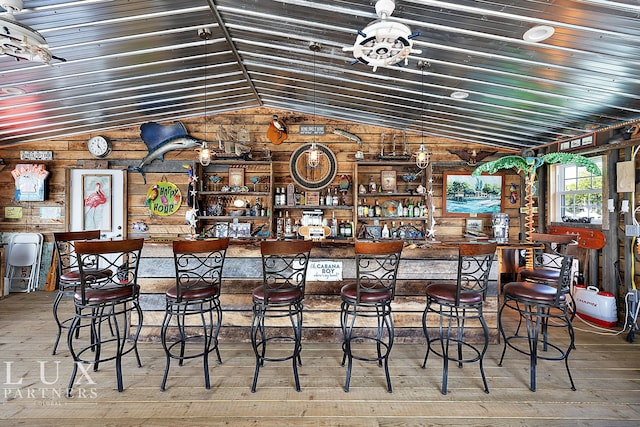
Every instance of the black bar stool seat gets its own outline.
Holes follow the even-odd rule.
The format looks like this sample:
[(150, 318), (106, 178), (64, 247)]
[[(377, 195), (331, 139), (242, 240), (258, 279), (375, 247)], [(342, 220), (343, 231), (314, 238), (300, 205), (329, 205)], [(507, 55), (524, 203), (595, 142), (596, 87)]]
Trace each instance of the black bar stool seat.
[[(306, 282), (306, 274), (313, 242), (309, 240), (268, 240), (260, 242), (263, 278), (261, 286), (255, 288), (252, 293), (253, 309), (250, 337), (256, 359), (254, 375), (251, 391), (255, 393), (257, 384), (259, 373), (265, 362), (279, 362), (291, 360), (296, 391), (300, 391), (298, 368), (301, 363), (303, 306)], [(288, 353), (269, 353), (267, 349), (270, 342), (293, 343), (293, 350)], [(289, 317), (291, 328), (266, 325), (270, 320)]]
[[(344, 391), (349, 392), (353, 363), (354, 359), (362, 361), (377, 362), (379, 366), (384, 366), (388, 392), (392, 393), (392, 388), (388, 362), (394, 339), (394, 329), (391, 306), (395, 293), (397, 274), (404, 242), (399, 240), (368, 241), (357, 240), (354, 247), (356, 270), (356, 280), (343, 285), (341, 289), (341, 326), (343, 333), (343, 350), (342, 367), (348, 360)], [(375, 330), (370, 331), (370, 326), (366, 319), (375, 319)], [(376, 348), (371, 348), (364, 343), (372, 343)]]
[[(449, 282), (429, 284), (426, 288), (427, 303), (422, 318), (422, 325), (427, 344), (427, 348), (422, 367), (426, 368), (428, 357), (432, 353), (443, 359), (442, 394), (447, 394), (449, 362), (455, 362), (461, 369), (465, 363), (478, 362), (485, 392), (489, 394), (489, 390), (483, 365), (483, 359), (488, 347), (489, 333), (483, 314), (483, 306), (488, 286), (489, 275), (495, 256), (497, 243), (459, 244), (458, 253), (457, 278), (454, 283)], [(465, 337), (465, 327), (472, 321), (480, 321), (483, 333), (483, 340), (479, 345)], [(430, 314), (438, 316), (438, 327), (436, 333), (428, 331), (427, 320)]]
[(161, 341), (166, 357), (165, 369), (160, 389), (165, 391), (172, 360), (177, 360), (180, 367), (189, 359), (202, 358), (205, 388), (210, 390), (209, 354), (215, 352), (219, 363), (222, 363), (218, 343), (218, 337), (222, 322), (222, 310), (219, 299), (222, 283), (222, 272), (230, 238), (205, 240), (176, 240), (172, 244), (176, 282), (165, 291), (165, 315), (161, 328)]

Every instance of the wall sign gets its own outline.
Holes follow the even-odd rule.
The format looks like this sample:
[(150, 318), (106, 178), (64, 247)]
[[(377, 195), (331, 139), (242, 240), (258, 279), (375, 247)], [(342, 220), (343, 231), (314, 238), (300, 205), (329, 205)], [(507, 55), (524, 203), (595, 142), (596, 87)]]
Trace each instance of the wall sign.
[(300, 125), (300, 135), (325, 135), (325, 126), (305, 125)]
[(182, 198), (180, 190), (175, 184), (166, 181), (162, 181), (157, 183), (148, 190), (147, 195), (147, 204), (151, 214), (154, 214), (162, 216), (168, 216), (178, 211), (181, 205)]
[(45, 201), (45, 181), (50, 172), (45, 170), (45, 165), (41, 164), (17, 164), (15, 168), (11, 173), (15, 181), (15, 195), (14, 197), (16, 201)]
[(575, 150), (594, 145), (595, 143), (595, 137), (593, 133), (588, 135), (570, 140), (564, 141), (559, 142), (559, 151), (568, 151)]
[(342, 277), (343, 265), (341, 261), (322, 260), (320, 261), (309, 261), (307, 272), (307, 280), (316, 281), (341, 281)]
[(23, 160), (38, 161), (53, 160), (52, 151), (39, 151), (34, 150), (30, 151), (20, 151), (20, 159)]

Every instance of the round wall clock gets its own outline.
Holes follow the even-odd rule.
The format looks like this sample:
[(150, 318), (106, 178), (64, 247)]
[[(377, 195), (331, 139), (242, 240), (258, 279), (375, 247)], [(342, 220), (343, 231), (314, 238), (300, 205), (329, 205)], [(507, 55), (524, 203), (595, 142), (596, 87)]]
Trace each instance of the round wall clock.
[(309, 190), (316, 190), (324, 188), (333, 181), (337, 173), (337, 160), (335, 155), (327, 146), (316, 143), (316, 145), (321, 154), (319, 164), (314, 167), (308, 166), (307, 152), (312, 144), (307, 142), (295, 150), (290, 159), (290, 171), (293, 178), (296, 183), (303, 188)]
[(110, 142), (105, 137), (101, 136), (94, 136), (88, 140), (87, 147), (91, 155), (98, 158), (102, 158), (107, 156), (112, 151), (112, 146)]

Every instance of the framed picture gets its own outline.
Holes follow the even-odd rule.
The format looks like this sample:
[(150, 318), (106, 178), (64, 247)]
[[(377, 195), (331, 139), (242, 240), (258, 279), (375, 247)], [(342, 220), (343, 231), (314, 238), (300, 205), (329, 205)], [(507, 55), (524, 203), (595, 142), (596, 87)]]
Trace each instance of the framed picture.
[(229, 223), (227, 222), (217, 222), (212, 230), (213, 237), (220, 238), (224, 238), (229, 236)]
[(305, 204), (308, 206), (318, 206), (319, 204), (319, 198), (320, 192), (316, 191), (307, 191), (306, 194)]
[(82, 175), (83, 211), (82, 230), (93, 230), (110, 231), (112, 218), (112, 175)]
[(238, 167), (230, 167), (228, 172), (229, 178), (229, 187), (233, 189), (235, 187), (244, 187), (244, 168)]
[(502, 191), (504, 178), (504, 174), (483, 175), (472, 177), (470, 172), (444, 172), (443, 213), (446, 216), (468, 216), (472, 215), (489, 216), (494, 213), (502, 212), (503, 208), (503, 202)]
[(396, 170), (381, 170), (381, 190), (384, 192), (394, 192), (396, 189)]
[(366, 225), (365, 224), (364, 231), (364, 238), (366, 239), (370, 239), (377, 240), (381, 239), (382, 231), (382, 226)]
[(466, 219), (466, 232), (469, 233), (482, 233), (483, 231), (483, 220), (481, 219)]

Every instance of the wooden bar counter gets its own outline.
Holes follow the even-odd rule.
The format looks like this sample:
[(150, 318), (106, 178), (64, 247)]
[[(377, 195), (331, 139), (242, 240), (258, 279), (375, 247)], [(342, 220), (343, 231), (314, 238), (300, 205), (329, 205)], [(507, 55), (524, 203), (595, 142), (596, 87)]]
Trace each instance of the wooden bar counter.
[[(426, 303), (425, 288), (428, 283), (455, 280), (457, 271), (457, 251), (454, 243), (427, 243), (406, 243), (402, 255), (402, 259), (398, 274), (397, 290), (393, 311), (397, 342), (423, 342), (424, 338), (421, 326), (421, 317)], [(223, 273), (223, 283), (220, 297), (223, 310), (223, 324), (219, 339), (227, 341), (244, 342), (249, 340), (249, 330), (252, 314), (252, 290), (260, 285), (262, 277), (259, 242), (233, 241), (227, 252)], [(140, 268), (141, 302), (144, 312), (144, 326), (141, 339), (157, 340), (165, 306), (164, 291), (175, 282), (171, 242), (145, 241)], [(339, 318), (341, 281), (308, 281), (306, 289), (303, 334), (303, 340), (321, 342), (340, 342), (342, 338)], [(312, 261), (337, 261), (342, 263), (342, 280), (353, 279), (355, 274), (353, 242), (337, 240), (317, 242), (311, 253)], [(497, 341), (497, 286), (498, 268), (496, 260), (491, 271), (489, 292), (485, 304), (485, 317), (490, 329), (492, 341)]]

